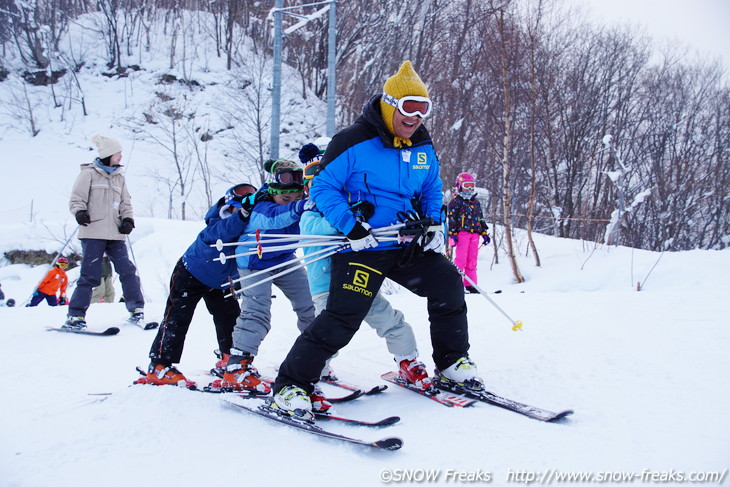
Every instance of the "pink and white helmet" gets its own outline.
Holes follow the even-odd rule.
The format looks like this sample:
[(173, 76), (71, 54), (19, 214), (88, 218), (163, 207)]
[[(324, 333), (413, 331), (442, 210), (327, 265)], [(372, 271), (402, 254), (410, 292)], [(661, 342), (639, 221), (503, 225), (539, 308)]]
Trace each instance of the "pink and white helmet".
[(464, 187), (464, 183), (471, 183), (471, 185), (467, 184), (468, 190), (473, 190), (475, 186), (475, 179), (472, 174), (465, 172), (461, 172), (463, 173), (458, 174), (456, 178), (456, 190), (461, 191)]

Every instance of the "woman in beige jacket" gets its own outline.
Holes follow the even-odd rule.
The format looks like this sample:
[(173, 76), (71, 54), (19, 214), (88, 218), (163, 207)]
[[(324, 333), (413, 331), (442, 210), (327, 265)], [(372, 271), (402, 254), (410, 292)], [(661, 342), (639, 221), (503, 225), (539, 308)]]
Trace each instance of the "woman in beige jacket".
[(79, 279), (70, 301), (67, 319), (63, 327), (79, 330), (86, 327), (85, 315), (90, 303), (93, 288), (101, 283), (102, 261), (104, 253), (108, 255), (119, 275), (126, 306), (130, 314), (129, 321), (140, 324), (144, 319), (144, 300), (135, 266), (129, 259), (125, 239), (134, 227), (133, 211), (124, 176), (121, 172), (122, 146), (116, 139), (100, 135), (93, 135), (90, 140), (97, 147), (98, 157), (91, 163), (82, 165), (72, 191), (69, 207), (80, 227), (78, 236), (81, 242), (83, 256)]

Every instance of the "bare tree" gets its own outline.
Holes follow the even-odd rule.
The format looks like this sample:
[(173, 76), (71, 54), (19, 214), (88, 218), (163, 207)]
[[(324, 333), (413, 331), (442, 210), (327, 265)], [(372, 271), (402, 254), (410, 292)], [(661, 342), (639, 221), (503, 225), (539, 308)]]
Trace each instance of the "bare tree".
[(37, 98), (30, 95), (26, 84), (21, 79), (19, 82), (19, 89), (10, 89), (10, 100), (3, 104), (5, 109), (10, 116), (28, 127), (29, 133), (34, 137), (40, 133), (40, 129), (37, 124), (35, 112), (38, 106)]
[(514, 42), (515, 38), (507, 39), (510, 35), (506, 30), (504, 17), (506, 9), (502, 8), (498, 13), (498, 18), (500, 41), (500, 48), (499, 55), (501, 68), (504, 109), (503, 157), (502, 161), (503, 175), (502, 201), (504, 214), (503, 219), (505, 242), (507, 246), (507, 256), (510, 261), (516, 282), (521, 283), (525, 281), (517, 264), (512, 234), (512, 198), (510, 186), (511, 182), (511, 162), (510, 158), (512, 134), (511, 132), (512, 114), (511, 86), (508, 74), (509, 68), (508, 62), (514, 59), (514, 53), (508, 53), (507, 42)]
[[(144, 138), (151, 140), (166, 151), (173, 169), (172, 176), (164, 176), (170, 172), (159, 171), (156, 179), (163, 182), (169, 190), (168, 218), (178, 217), (184, 220), (187, 215), (187, 198), (194, 186), (196, 165), (193, 160), (194, 149), (190, 144), (191, 135), (196, 132), (197, 107), (187, 92), (187, 88), (174, 86), (170, 86), (156, 93), (148, 108), (141, 117), (130, 121), (134, 130)], [(174, 209), (179, 206), (179, 213)]]

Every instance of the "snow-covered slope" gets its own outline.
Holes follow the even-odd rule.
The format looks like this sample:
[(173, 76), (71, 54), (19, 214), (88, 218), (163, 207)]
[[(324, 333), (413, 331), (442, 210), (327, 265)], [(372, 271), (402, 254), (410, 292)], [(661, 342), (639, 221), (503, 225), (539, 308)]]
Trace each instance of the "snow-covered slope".
[[(492, 485), (505, 485), (520, 472), (618, 472), (721, 471), (727, 467), (730, 395), (725, 388), (730, 340), (726, 301), (729, 289), (727, 252), (697, 251), (662, 255), (623, 248), (596, 248), (571, 240), (539, 237), (543, 266), (535, 269), (527, 257), (520, 260), (527, 284), (513, 285), (508, 264), (491, 265), (491, 248), (482, 250), (479, 272), (483, 288), (504, 291), (491, 296), (509, 315), (524, 322), (524, 331), (513, 332), (508, 321), (481, 295), (468, 295), (472, 355), (490, 389), (510, 397), (550, 409), (573, 408), (576, 414), (559, 424), (545, 424), (484, 404), (466, 410), (449, 409), (404, 390), (389, 388), (384, 394), (337, 406), (341, 414), (370, 419), (400, 414), (402, 422), (385, 430), (327, 424), (330, 429), (369, 440), (393, 434), (405, 439), (402, 451), (375, 453), (302, 433), (225, 406), (220, 397), (168, 387), (133, 386), (136, 365), (143, 366), (155, 332), (124, 325), (118, 336), (100, 338), (45, 332), (45, 326), (63, 322), (65, 308), (0, 308), (0, 381), (3, 393), (0, 433), (0, 484), (14, 486), (170, 485), (194, 486), (220, 482), (297, 482), (363, 486), (380, 485), (380, 475), (406, 475), (419, 469), (439, 469), (443, 485), (448, 470), (492, 475)], [(168, 277), (176, 260), (200, 228), (200, 223), (143, 219), (131, 238), (148, 301), (147, 318), (160, 320)], [(367, 387), (380, 383), (379, 375), (394, 366), (383, 342), (366, 326), (332, 364), (341, 378)], [(180, 369), (201, 384), (212, 379), (204, 374), (214, 363), (215, 338), (211, 319), (202, 305), (192, 323)], [(255, 362), (262, 373), (272, 376), (296, 336), (295, 317), (282, 295), (274, 300), (273, 326)], [(427, 318), (424, 300), (402, 290), (389, 298), (415, 328), (424, 361), (432, 368)], [(7, 295), (23, 302), (43, 271), (16, 264), (0, 268), (0, 280)], [(0, 248), (31, 247), (47, 230), (42, 227), (2, 225)], [(120, 325), (126, 314), (122, 304), (94, 304), (87, 315), (91, 328)], [(636, 293), (634, 281), (646, 281), (643, 290)], [(112, 391), (112, 396), (88, 395)]]

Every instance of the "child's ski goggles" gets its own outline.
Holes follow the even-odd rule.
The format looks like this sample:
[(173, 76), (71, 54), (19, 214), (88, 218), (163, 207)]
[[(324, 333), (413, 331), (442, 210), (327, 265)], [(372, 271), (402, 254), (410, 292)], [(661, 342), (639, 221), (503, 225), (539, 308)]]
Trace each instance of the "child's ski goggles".
[(425, 118), (430, 114), (432, 107), (432, 103), (429, 98), (420, 96), (405, 96), (399, 99), (395, 98), (384, 92), (382, 95), (382, 100), (388, 104), (397, 108), (400, 113), (405, 116), (420, 116), (421, 118)]
[(278, 170), (274, 176), (276, 182), (280, 184), (283, 187), (298, 185), (303, 185), (303, 168), (293, 168), (291, 169)]
[(471, 181), (461, 182), (461, 188), (464, 189), (469, 190), (473, 190), (475, 187), (475, 182)]
[(320, 164), (322, 155), (320, 155), (311, 162), (304, 167), (303, 177), (305, 181), (310, 182), (322, 169)]

